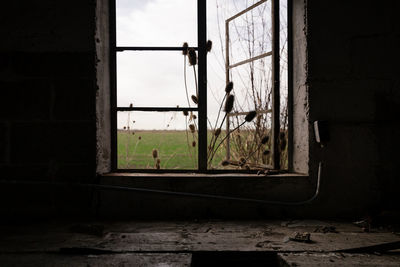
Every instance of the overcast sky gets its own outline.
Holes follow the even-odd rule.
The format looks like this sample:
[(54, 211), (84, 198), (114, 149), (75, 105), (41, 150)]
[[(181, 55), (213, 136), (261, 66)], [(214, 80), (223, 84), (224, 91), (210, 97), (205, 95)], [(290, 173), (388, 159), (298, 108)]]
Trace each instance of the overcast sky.
[[(117, 60), (117, 98), (118, 106), (147, 106), (188, 107), (184, 83), (184, 70), (183, 65), (184, 59), (181, 52), (175, 51), (134, 51), (118, 53)], [(117, 0), (117, 46), (181, 46), (184, 42), (188, 42), (190, 46), (197, 46), (197, 0)], [(224, 60), (221, 45), (220, 34), (224, 38), (223, 20), (227, 17), (235, 14), (253, 1), (223, 0), (208, 0), (208, 33), (208, 39), (213, 40), (213, 50), (208, 56), (208, 114), (211, 120), (215, 117), (221, 100), (224, 94), (225, 80)], [(169, 125), (168, 129), (185, 129), (185, 118), (181, 113), (177, 114), (167, 113), (131, 112), (129, 125), (131, 129), (165, 129)], [(187, 80), (189, 95), (195, 94), (193, 68), (187, 66)], [(127, 127), (128, 115), (119, 113), (118, 128)], [(246, 97), (236, 89), (237, 100), (246, 106)], [(235, 88), (245, 81), (236, 80)], [(247, 57), (236, 53), (234, 58)], [(241, 49), (240, 42), (236, 42), (237, 50)], [(219, 19), (217, 15), (217, 3), (218, 5)], [(218, 28), (218, 20), (222, 27)], [(238, 23), (240, 27), (240, 19)]]

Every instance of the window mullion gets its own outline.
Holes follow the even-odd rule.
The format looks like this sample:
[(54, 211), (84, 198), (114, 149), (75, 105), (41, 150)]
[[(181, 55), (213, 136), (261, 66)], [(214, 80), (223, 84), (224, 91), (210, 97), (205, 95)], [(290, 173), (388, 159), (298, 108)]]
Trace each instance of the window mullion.
[(199, 130), (198, 137), (199, 141), (198, 152), (198, 165), (199, 171), (203, 172), (207, 171), (207, 62), (206, 53), (207, 55), (206, 46), (207, 41), (206, 12), (206, 1), (202, 0), (198, 0), (197, 3), (198, 37), (198, 72), (199, 80), (198, 78), (199, 95), (198, 97), (199, 101), (198, 105), (199, 113)]
[(280, 33), (279, 6), (279, 0), (272, 0), (272, 6), (271, 10), (272, 14), (272, 77), (273, 81), (272, 96), (272, 135), (273, 169), (280, 169), (280, 150), (279, 145), (280, 123), (280, 61), (280, 42), (279, 37)]

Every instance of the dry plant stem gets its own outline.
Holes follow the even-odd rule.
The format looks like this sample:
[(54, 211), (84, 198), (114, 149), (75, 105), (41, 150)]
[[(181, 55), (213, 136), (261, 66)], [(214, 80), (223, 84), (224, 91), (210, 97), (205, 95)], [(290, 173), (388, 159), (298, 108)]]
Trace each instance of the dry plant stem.
[(210, 120), (209, 119), (208, 117), (207, 120), (210, 127), (210, 129), (212, 129), (212, 125)]
[(195, 65), (193, 65), (194, 76), (196, 89), (196, 96), (199, 97), (198, 90), (198, 85), (196, 71)]
[(166, 169), (166, 167), (169, 161), (176, 156), (176, 152), (174, 152), (168, 159), (164, 164), (163, 169)]
[[(215, 122), (215, 124), (214, 128), (211, 127), (211, 129), (212, 129), (216, 130), (217, 128), (216, 129), (218, 122), (219, 118), (222, 108), (224, 102), (226, 98), (227, 94), (225, 94), (224, 97), (221, 102), (218, 113), (217, 118)], [(210, 142), (210, 144), (212, 144), (214, 139), (214, 135), (213, 134)], [(221, 124), (221, 126), (220, 129), (222, 126)]]
[(224, 102), (228, 94), (225, 94), (224, 97), (221, 102), (218, 113), (217, 118), (215, 124), (215, 126), (216, 128), (219, 118), (222, 108)]
[(134, 154), (135, 154), (137, 147), (140, 141), (141, 140), (137, 140), (135, 146), (133, 153)]
[[(217, 141), (218, 137), (217, 136), (214, 140), (214, 135), (213, 135), (211, 140), (210, 142), (210, 146), (208, 156), (210, 156), (214, 149), (216, 141)], [(221, 122), (219, 129), (221, 128), (227, 116), (227, 114), (226, 112)], [(215, 130), (218, 129), (217, 127)]]
[[(253, 163), (245, 163), (254, 170), (271, 170), (274, 169), (270, 166), (261, 164)], [(242, 163), (238, 161), (231, 161), (233, 160), (229, 161), (229, 165), (241, 167)]]
[(209, 160), (209, 164), (211, 164), (213, 158), (220, 145), (222, 144), (231, 133), (235, 131), (240, 127), (246, 123), (246, 121), (243, 121), (242, 123), (233, 129), (223, 138), (215, 149), (213, 149), (212, 154)]
[(246, 163), (247, 161), (247, 160), (251, 158), (261, 147), (263, 145), (261, 142), (256, 149), (245, 158)]
[(191, 159), (193, 163), (194, 166), (195, 164), (193, 158), (191, 149), (188, 136), (188, 132), (187, 127), (188, 129), (187, 122), (187, 117), (185, 117), (185, 122), (186, 126), (185, 129), (187, 142), (188, 148), (188, 152)]
[(126, 145), (126, 163), (128, 167), (129, 163), (129, 155), (130, 139), (130, 134), (129, 136), (130, 129), (129, 131), (130, 127), (130, 112), (128, 112), (127, 125), (127, 131), (128, 133)]
[(187, 84), (186, 69), (186, 55), (184, 55), (184, 82), (186, 95), (189, 108), (190, 106), (191, 108), (190, 103), (188, 92)]

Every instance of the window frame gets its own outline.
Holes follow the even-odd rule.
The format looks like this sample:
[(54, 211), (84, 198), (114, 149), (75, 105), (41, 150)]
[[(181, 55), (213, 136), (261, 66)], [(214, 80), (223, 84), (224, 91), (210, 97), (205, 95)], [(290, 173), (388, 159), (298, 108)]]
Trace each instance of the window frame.
[[(198, 78), (199, 98), (197, 107), (118, 107), (117, 102), (117, 53), (125, 51), (183, 51), (182, 47), (127, 46), (117, 46), (116, 37), (116, 0), (109, 0), (109, 38), (110, 44), (109, 48), (110, 58), (110, 99), (111, 141), (111, 171), (116, 172), (149, 173), (188, 173), (192, 172), (201, 173), (224, 173), (231, 172), (244, 173), (254, 173), (258, 171), (246, 170), (211, 170), (207, 168), (207, 54), (207, 0), (197, 0), (197, 24), (198, 46), (192, 48), (196, 50), (198, 54)], [(117, 118), (118, 112), (123, 111), (150, 111), (159, 112), (166, 111), (179, 112), (186, 111), (198, 111), (198, 170), (192, 170), (182, 169), (178, 170), (164, 169), (159, 170), (153, 169), (118, 169)], [(272, 29), (273, 38), (272, 47), (272, 77), (273, 81), (272, 96), (272, 144), (273, 168), (279, 171), (280, 167), (279, 139), (280, 127), (280, 72), (275, 70), (280, 70), (280, 40), (279, 36), (280, 32), (279, 0), (267, 0), (271, 1)], [(292, 0), (287, 0), (288, 37), (288, 137), (288, 170), (290, 173), (293, 169), (292, 155), (293, 151), (293, 108), (292, 85), (293, 81), (292, 60)]]

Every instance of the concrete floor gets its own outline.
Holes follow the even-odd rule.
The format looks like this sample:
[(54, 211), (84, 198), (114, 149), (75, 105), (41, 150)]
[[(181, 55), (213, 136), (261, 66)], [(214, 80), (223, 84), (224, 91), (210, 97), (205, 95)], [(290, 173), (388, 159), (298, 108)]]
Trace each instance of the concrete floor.
[(147, 221), (133, 222), (64, 222), (40, 223), (32, 225), (14, 225), (0, 226), (0, 266), (244, 266), (337, 266), (400, 266), (400, 254), (396, 249), (400, 248), (400, 234), (383, 229), (372, 229), (367, 233), (364, 229), (351, 223), (316, 221), (240, 221), (232, 222), (224, 221), (156, 222)]

